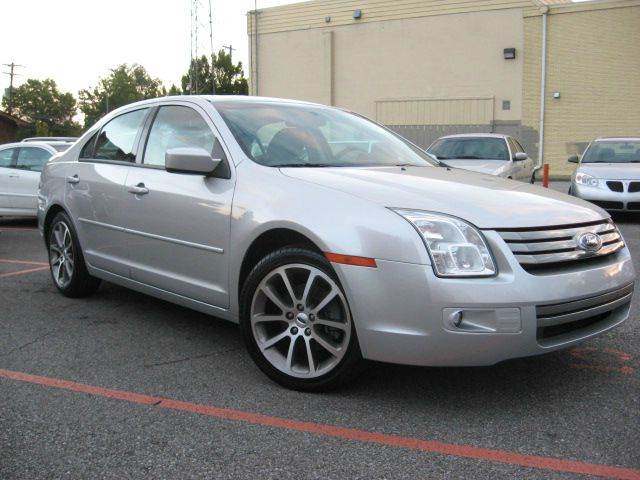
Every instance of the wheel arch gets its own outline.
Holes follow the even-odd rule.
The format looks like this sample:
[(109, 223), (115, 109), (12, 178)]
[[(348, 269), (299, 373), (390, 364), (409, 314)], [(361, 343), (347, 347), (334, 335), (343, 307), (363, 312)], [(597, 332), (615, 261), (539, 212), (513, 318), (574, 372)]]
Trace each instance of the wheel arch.
[(254, 239), (244, 254), (238, 278), (236, 295), (239, 300), (242, 289), (248, 276), (251, 271), (260, 260), (270, 253), (284, 247), (293, 246), (302, 246), (319, 253), (323, 253), (322, 249), (310, 238), (306, 235), (298, 231), (288, 227), (274, 227), (263, 232)]

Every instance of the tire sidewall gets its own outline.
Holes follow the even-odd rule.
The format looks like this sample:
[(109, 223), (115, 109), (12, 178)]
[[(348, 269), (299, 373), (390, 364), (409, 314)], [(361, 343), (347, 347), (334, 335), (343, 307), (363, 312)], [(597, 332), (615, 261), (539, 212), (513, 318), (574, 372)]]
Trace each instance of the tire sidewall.
[[(328, 261), (319, 253), (302, 248), (287, 247), (276, 251), (266, 256), (253, 268), (244, 284), (240, 298), (240, 326), (247, 349), (252, 358), (259, 368), (270, 378), (276, 382), (288, 388), (306, 391), (314, 391), (327, 390), (336, 387), (357, 372), (362, 359), (358, 342), (355, 325), (347, 297), (337, 275)], [(260, 350), (254, 337), (250, 319), (253, 296), (258, 286), (265, 276), (281, 266), (296, 263), (306, 264), (321, 270), (330, 277), (340, 289), (345, 299), (351, 320), (351, 327), (350, 340), (345, 354), (339, 363), (329, 372), (316, 378), (308, 379), (290, 376), (277, 369), (267, 360)]]

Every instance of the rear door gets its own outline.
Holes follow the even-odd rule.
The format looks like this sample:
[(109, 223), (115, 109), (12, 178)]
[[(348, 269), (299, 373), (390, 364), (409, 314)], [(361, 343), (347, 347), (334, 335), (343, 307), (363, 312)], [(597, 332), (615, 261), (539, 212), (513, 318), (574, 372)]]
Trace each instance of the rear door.
[(145, 120), (150, 109), (143, 107), (120, 114), (104, 125), (101, 130), (85, 143), (81, 151), (79, 160), (69, 167), (66, 190), (66, 201), (76, 225), (86, 261), (92, 266), (120, 276), (128, 277), (130, 272), (128, 262), (128, 249), (123, 227), (125, 203), (124, 183), (131, 169), (136, 169), (135, 161), (140, 137)]
[(15, 163), (15, 171), (17, 177), (13, 183), (13, 200), (14, 208), (21, 211), (29, 211), (35, 214), (37, 210), (37, 193), (40, 176), (45, 164), (54, 155), (50, 151), (40, 147), (25, 146), (18, 149), (17, 157)]
[(12, 184), (17, 175), (13, 168), (15, 157), (17, 154), (17, 148), (5, 148), (0, 150), (0, 214), (10, 214), (9, 210), (13, 208), (13, 204), (11, 192), (13, 188)]
[[(228, 245), (230, 229), (230, 216), (234, 182), (227, 156), (213, 123), (206, 113), (194, 104), (177, 102), (160, 106), (151, 125), (143, 152), (141, 168), (132, 169), (126, 183), (126, 202), (123, 206), (131, 257), (131, 275), (134, 280), (192, 299), (223, 308), (229, 306), (228, 281)], [(165, 167), (165, 151), (177, 147), (199, 147), (211, 152), (214, 157), (223, 159), (214, 176), (209, 176), (166, 172)]]

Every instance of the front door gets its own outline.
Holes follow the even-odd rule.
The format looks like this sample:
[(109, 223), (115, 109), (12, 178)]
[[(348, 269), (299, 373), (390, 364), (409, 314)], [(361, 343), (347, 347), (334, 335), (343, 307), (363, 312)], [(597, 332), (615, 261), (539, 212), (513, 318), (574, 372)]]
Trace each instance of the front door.
[(125, 113), (116, 117), (103, 126), (100, 132), (83, 146), (78, 161), (69, 166), (66, 178), (66, 201), (79, 232), (85, 259), (89, 265), (118, 275), (128, 277), (130, 272), (128, 262), (128, 249), (124, 231), (123, 211), (126, 206), (125, 182), (130, 170), (135, 170), (135, 159), (141, 131), (149, 109), (145, 108)]
[[(131, 257), (131, 275), (134, 280), (195, 300), (223, 308), (229, 307), (228, 277), (228, 247), (230, 228), (230, 215), (234, 183), (231, 177), (227, 157), (216, 136), (213, 123), (199, 107), (183, 104), (159, 106), (148, 134), (140, 168), (133, 168), (126, 182), (127, 202), (125, 206), (128, 243)], [(228, 174), (208, 176), (166, 172), (164, 168), (166, 150), (179, 147), (200, 147), (223, 159), (218, 170)]]

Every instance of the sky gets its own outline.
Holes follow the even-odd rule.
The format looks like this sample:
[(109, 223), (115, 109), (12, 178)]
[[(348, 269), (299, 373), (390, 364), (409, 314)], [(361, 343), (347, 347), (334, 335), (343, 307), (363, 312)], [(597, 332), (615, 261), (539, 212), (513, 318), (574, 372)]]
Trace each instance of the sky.
[[(179, 86), (181, 77), (188, 70), (190, 55), (190, 0), (3, 0), (1, 8), (2, 18), (0, 29), (0, 64), (14, 63), (24, 66), (16, 69), (15, 87), (29, 78), (53, 78), (61, 90), (76, 95), (79, 90), (95, 86), (100, 78), (106, 76), (111, 68), (123, 63), (138, 63), (144, 66), (152, 77), (160, 79), (168, 87), (173, 83)], [(247, 76), (248, 41), (246, 30), (246, 12), (254, 9), (254, 0), (211, 0), (213, 9), (213, 40), (215, 52), (223, 45), (233, 45), (233, 61), (242, 61)], [(209, 0), (199, 0), (200, 6), (198, 53), (210, 54), (209, 26)], [(258, 9), (295, 2), (284, 0), (258, 0)], [(0, 75), (0, 93), (9, 87), (9, 75)], [(8, 67), (2, 66), (1, 72), (8, 72)]]
[[(16, 69), (15, 86), (30, 78), (53, 78), (61, 90), (76, 95), (79, 90), (95, 86), (100, 78), (106, 76), (111, 68), (123, 63), (138, 63), (144, 66), (152, 77), (158, 78), (168, 87), (173, 83), (179, 85), (182, 74), (188, 69), (190, 54), (190, 0), (2, 0), (2, 21), (0, 25), (0, 63), (5, 64), (13, 62), (24, 66)], [(254, 0), (211, 0), (213, 8), (213, 40), (215, 52), (223, 45), (233, 45), (233, 61), (242, 60), (247, 77), (248, 40), (246, 30), (246, 13), (254, 8)], [(210, 52), (208, 17), (208, 0), (199, 0), (200, 7), (198, 52), (206, 54)], [(257, 0), (258, 9), (295, 2), (290, 0)], [(0, 75), (0, 94), (9, 86), (9, 75)], [(7, 67), (2, 67), (1, 72), (9, 71)]]

